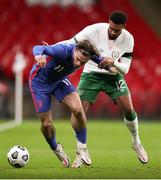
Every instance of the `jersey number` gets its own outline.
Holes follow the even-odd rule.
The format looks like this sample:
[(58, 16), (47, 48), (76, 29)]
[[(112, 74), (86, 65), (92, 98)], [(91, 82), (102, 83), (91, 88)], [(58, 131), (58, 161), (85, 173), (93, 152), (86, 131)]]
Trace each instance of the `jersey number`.
[(122, 90), (125, 88), (126, 88), (125, 83), (125, 81), (121, 80), (120, 80), (116, 82), (117, 89), (121, 91)]
[(59, 65), (55, 67), (54, 70), (58, 71), (56, 72), (60, 72), (65, 68), (63, 66)]

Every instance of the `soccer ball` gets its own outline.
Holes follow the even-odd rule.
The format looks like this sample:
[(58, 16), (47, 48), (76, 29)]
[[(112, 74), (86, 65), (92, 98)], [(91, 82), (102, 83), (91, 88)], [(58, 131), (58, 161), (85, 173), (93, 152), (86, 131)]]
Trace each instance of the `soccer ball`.
[(28, 163), (29, 159), (29, 153), (27, 149), (27, 148), (24, 147), (19, 145), (15, 145), (17, 146), (12, 147), (9, 151), (7, 155), (8, 160), (9, 164), (17, 168), (20, 168), (24, 166)]

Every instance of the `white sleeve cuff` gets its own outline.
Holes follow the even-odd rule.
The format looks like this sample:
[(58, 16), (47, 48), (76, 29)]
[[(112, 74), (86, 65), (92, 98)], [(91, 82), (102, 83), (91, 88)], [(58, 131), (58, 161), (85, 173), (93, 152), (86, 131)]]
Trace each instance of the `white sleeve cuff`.
[[(127, 74), (129, 70), (130, 64), (123, 63), (118, 61), (119, 60), (115, 60), (114, 65), (120, 73), (125, 74)], [(130, 60), (129, 59), (129, 61), (130, 61)]]

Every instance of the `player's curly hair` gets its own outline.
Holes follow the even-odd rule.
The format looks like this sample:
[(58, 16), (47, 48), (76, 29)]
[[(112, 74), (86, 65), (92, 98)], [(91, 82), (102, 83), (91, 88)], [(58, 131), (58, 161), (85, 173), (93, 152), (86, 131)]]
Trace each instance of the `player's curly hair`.
[(110, 20), (114, 23), (120, 25), (120, 24), (124, 24), (125, 25), (127, 21), (128, 17), (126, 13), (120, 10), (115, 10), (111, 12), (109, 16), (109, 20)]
[(76, 45), (76, 49), (80, 50), (83, 55), (86, 56), (92, 57), (93, 56), (99, 56), (100, 54), (98, 50), (92, 42), (86, 39), (85, 40), (79, 41), (78, 41)]

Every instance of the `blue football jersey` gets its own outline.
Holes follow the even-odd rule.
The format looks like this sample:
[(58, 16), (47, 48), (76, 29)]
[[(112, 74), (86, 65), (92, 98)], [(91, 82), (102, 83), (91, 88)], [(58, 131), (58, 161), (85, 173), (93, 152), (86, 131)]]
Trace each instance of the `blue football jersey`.
[[(30, 73), (29, 83), (30, 89), (33, 99), (34, 104), (35, 106), (36, 112), (46, 112), (50, 110), (51, 106), (51, 95), (55, 96), (56, 99), (60, 101), (66, 96), (72, 92), (77, 90), (75, 88), (66, 76), (70, 74), (75, 71), (73, 55), (76, 44), (57, 44), (53, 46), (34, 46), (33, 51), (34, 56), (39, 55), (44, 55), (48, 56), (47, 62), (45, 66), (41, 67), (37, 64), (34, 65)], [(103, 58), (95, 56), (91, 58), (94, 62), (99, 63), (102, 59)]]
[(75, 71), (75, 68), (73, 62), (73, 53), (75, 46), (76, 45), (70, 44), (56, 44), (58, 45), (50, 46), (34, 46), (33, 50), (33, 54), (36, 55), (47, 55), (49, 58), (49, 60), (47, 60), (47, 63), (45, 67), (39, 68), (39, 76), (43, 78), (52, 82), (55, 82), (70, 74)]

